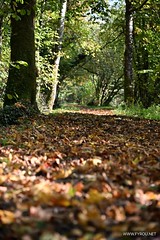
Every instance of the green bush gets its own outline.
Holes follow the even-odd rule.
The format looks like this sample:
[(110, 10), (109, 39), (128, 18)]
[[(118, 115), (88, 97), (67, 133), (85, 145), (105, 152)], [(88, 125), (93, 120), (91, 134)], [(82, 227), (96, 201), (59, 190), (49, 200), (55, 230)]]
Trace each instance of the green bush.
[(116, 110), (116, 114), (118, 114), (137, 117), (148, 119), (160, 120), (160, 105), (152, 105), (151, 107), (147, 108), (147, 109), (140, 106), (141, 105), (136, 106), (132, 105), (134, 106), (128, 107), (121, 106)]

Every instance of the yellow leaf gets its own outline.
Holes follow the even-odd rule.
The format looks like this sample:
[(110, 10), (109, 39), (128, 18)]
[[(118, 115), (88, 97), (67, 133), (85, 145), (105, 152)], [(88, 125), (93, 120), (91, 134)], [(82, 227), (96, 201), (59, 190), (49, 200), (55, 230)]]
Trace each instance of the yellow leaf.
[(147, 200), (159, 200), (160, 198), (160, 194), (157, 194), (153, 192), (149, 191), (145, 193), (145, 194), (147, 198)]
[(89, 159), (89, 163), (93, 164), (94, 165), (98, 165), (102, 163), (102, 159), (100, 157), (96, 156), (92, 159)]
[(7, 175), (1, 175), (0, 173), (0, 184), (3, 184), (7, 179), (8, 178)]
[(0, 210), (0, 221), (4, 224), (10, 224), (14, 222), (15, 220), (15, 216), (13, 212), (5, 210)]
[(39, 183), (38, 183), (33, 186), (32, 190), (34, 197), (35, 201), (38, 201), (40, 203), (46, 203), (46, 204), (51, 202), (51, 201), (54, 196), (54, 194), (51, 188), (51, 184), (47, 182), (43, 182), (43, 181)]
[(94, 205), (90, 205), (86, 207), (82, 212), (78, 214), (78, 220), (80, 224), (84, 225), (84, 226), (88, 224), (88, 222), (92, 222), (95, 226), (102, 228), (106, 227), (105, 223), (106, 219), (104, 215), (101, 215), (100, 210)]
[(95, 189), (90, 189), (88, 193), (87, 197), (85, 201), (87, 204), (93, 203), (96, 204), (94, 203), (99, 203), (100, 201), (104, 199), (104, 194), (99, 192)]
[(56, 193), (55, 198), (52, 199), (53, 204), (57, 206), (68, 207), (72, 204), (71, 203), (69, 199), (64, 195), (57, 194)]

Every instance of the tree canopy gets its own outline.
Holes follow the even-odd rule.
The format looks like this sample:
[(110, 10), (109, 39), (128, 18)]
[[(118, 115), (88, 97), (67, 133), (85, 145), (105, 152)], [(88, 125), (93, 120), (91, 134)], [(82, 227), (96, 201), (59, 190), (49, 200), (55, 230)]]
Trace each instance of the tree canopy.
[[(14, 0), (9, 2), (2, 1), (0, 13), (0, 64), (1, 70), (0, 81), (2, 100), (4, 99), (4, 105), (11, 104), (23, 98), (29, 98), (29, 101), (33, 102), (37, 101), (40, 109), (49, 109), (65, 102), (74, 102), (85, 104), (103, 105), (124, 103), (128, 105), (133, 104), (139, 104), (144, 107), (148, 107), (154, 104), (159, 104), (159, 50), (156, 46), (159, 40), (159, 4), (157, 0), (125, 1), (94, 1), (90, 0), (86, 1), (47, 1), (41, 0), (35, 1), (18, 1)], [(25, 25), (29, 18), (33, 20), (33, 27)], [(31, 30), (35, 36), (28, 40), (29, 32)], [(28, 64), (29, 54), (32, 55), (33, 62)], [(31, 77), (26, 73), (31, 70), (33, 76)], [(14, 33), (16, 24), (18, 32)], [(26, 8), (29, 4), (32, 9)], [(64, 12), (64, 4), (67, 6)], [(8, 57), (11, 50), (11, 58)], [(22, 48), (22, 52), (20, 55), (20, 48)], [(36, 14), (32, 14), (34, 10)], [(26, 74), (26, 81), (24, 76)]]
[[(0, 82), (2, 97), (3, 101), (5, 89), (6, 91), (4, 105), (9, 103), (8, 96), (11, 102), (15, 102), (22, 98), (31, 94), (35, 95), (35, 86), (37, 85), (37, 101), (40, 109), (47, 109), (50, 101), (50, 112), (54, 105), (66, 102), (76, 102), (84, 104), (106, 105), (120, 102), (128, 104), (142, 104), (145, 108), (154, 104), (159, 104), (159, 49), (157, 46), (159, 39), (159, 7), (157, 0), (151, 1), (132, 1), (128, 0), (124, 1), (60, 1), (62, 2), (38, 0), (36, 3), (36, 18), (32, 14), (29, 9), (25, 9), (25, 4), (32, 4), (33, 9), (34, 1), (18, 1), (14, 0), (11, 5), (3, 1), (1, 2), (0, 21), (0, 47), (1, 71)], [(35, 56), (37, 70), (30, 70), (35, 73), (33, 78), (27, 75), (27, 66), (23, 65), (28, 63), (28, 57), (30, 53)], [(26, 26), (26, 19), (32, 18), (35, 22), (35, 29)], [(25, 69), (26, 81), (26, 85), (22, 80), (17, 84), (18, 80), (17, 76), (24, 79), (20, 73), (21, 69)], [(29, 34), (29, 29), (34, 30), (35, 38), (28, 40), (25, 35)], [(14, 25), (21, 26), (16, 35), (12, 34), (15, 28)], [(9, 78), (7, 82), (7, 63), (10, 62)], [(60, 61), (55, 72), (55, 63), (58, 56)], [(33, 47), (27, 50), (27, 44), (31, 40)], [(16, 50), (22, 46), (23, 56)], [(17, 71), (16, 81), (11, 71)], [(66, 4), (66, 10), (62, 13), (64, 4)], [(11, 59), (7, 58), (11, 49)], [(16, 86), (20, 89), (12, 93)], [(9, 27), (9, 15), (11, 18), (11, 24)], [(36, 83), (35, 82), (36, 72), (38, 72)], [(62, 22), (64, 29), (62, 34)], [(12, 36), (17, 36), (16, 40)], [(10, 45), (5, 43), (10, 41)], [(18, 60), (18, 63), (12, 63)]]

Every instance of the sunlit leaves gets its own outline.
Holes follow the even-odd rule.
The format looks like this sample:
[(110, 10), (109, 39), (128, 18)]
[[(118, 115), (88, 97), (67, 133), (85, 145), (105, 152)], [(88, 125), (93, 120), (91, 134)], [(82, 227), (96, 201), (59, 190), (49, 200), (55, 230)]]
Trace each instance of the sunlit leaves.
[(58, 113), (52, 116), (41, 116), (29, 120), (20, 119), (20, 125), (1, 128), (0, 135), (1, 139), (0, 146), (0, 222), (5, 230), (9, 224), (10, 229), (2, 234), (10, 237), (13, 232), (20, 239), (26, 236), (32, 237), (37, 236), (43, 239), (48, 236), (52, 239), (68, 239), (101, 240), (107, 237), (121, 237), (123, 231), (158, 231), (159, 218), (158, 211), (160, 205), (159, 184), (159, 158), (160, 154), (159, 133), (159, 122), (155, 121), (135, 119), (118, 116), (106, 115), (114, 111), (94, 110), (82, 108), (81, 113), (75, 112)]
[(10, 224), (14, 222), (15, 218), (15, 216), (13, 212), (5, 210), (0, 210), (0, 222), (3, 224)]

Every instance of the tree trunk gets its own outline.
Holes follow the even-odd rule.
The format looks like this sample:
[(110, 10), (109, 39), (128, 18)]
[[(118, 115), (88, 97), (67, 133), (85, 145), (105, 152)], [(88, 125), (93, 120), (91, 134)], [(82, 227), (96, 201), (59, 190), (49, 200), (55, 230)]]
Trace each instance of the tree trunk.
[(11, 62), (9, 70), (9, 74), (5, 94), (4, 102), (4, 106), (13, 104), (18, 101), (22, 100), (27, 101), (33, 105), (36, 100), (36, 78), (35, 55), (35, 51), (34, 28), (35, 6), (35, 0), (24, 0), (24, 3), (17, 2), (16, 5), (14, 0), (11, 0), (11, 7), (12, 11), (11, 20), (11, 37), (10, 41), (11, 51)]
[(65, 17), (67, 8), (67, 0), (61, 0), (60, 20), (59, 24), (58, 41), (57, 45), (55, 47), (55, 56), (53, 66), (53, 77), (51, 89), (51, 93), (48, 102), (48, 106), (49, 112), (51, 112), (54, 106), (55, 101), (57, 93), (58, 77), (59, 68), (60, 60), (60, 56), (62, 48), (62, 44), (64, 32)]
[(134, 100), (133, 97), (134, 96), (133, 91), (133, 13), (131, 0), (125, 0), (126, 4), (126, 9), (125, 16), (126, 24), (125, 41), (125, 45), (124, 64), (124, 100), (127, 105), (128, 105), (132, 104)]

